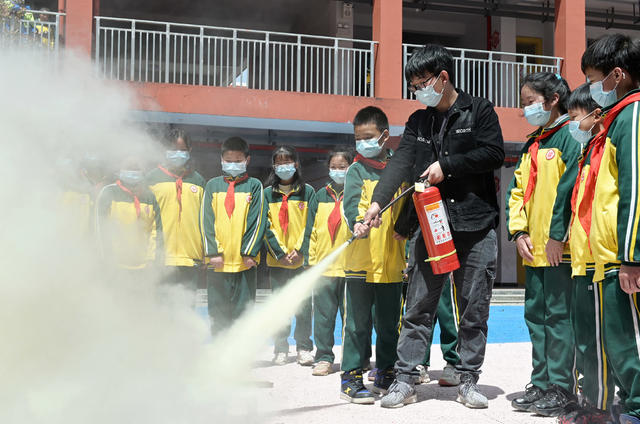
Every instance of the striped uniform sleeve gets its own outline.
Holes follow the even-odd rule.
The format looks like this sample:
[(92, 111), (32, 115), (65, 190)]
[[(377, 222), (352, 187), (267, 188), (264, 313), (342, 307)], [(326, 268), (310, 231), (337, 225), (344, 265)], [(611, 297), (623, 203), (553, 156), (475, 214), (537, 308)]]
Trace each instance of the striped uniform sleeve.
[(223, 252), (222, 246), (217, 241), (215, 229), (215, 216), (212, 205), (213, 198), (212, 187), (212, 180), (206, 185), (201, 206), (200, 221), (200, 228), (203, 240), (204, 254), (205, 257), (220, 256)]
[(569, 228), (571, 219), (571, 198), (577, 175), (578, 169), (578, 162), (581, 152), (580, 144), (574, 140), (568, 131), (563, 129), (558, 135), (562, 134), (564, 138), (561, 148), (561, 159), (565, 165), (565, 169), (558, 183), (549, 230), (549, 237), (554, 240), (559, 241), (566, 242), (568, 239)]
[(309, 246), (311, 233), (313, 229), (313, 226), (318, 205), (317, 198), (314, 189), (310, 186), (306, 184), (305, 191), (305, 201), (307, 205), (307, 217), (302, 242), (300, 246), (300, 251), (304, 258), (304, 266), (308, 265), (309, 261)]
[(615, 128), (611, 133), (611, 142), (616, 145), (616, 159), (618, 166), (618, 180), (619, 200), (617, 220), (618, 252), (618, 259), (627, 264), (640, 265), (640, 236), (638, 229), (640, 214), (640, 197), (638, 192), (640, 179), (639, 165), (640, 145), (640, 102), (634, 102), (626, 107), (614, 121)]
[(164, 264), (164, 251), (163, 234), (160, 208), (156, 198), (151, 192), (152, 205), (154, 216), (154, 222), (150, 236), (151, 257), (154, 259), (157, 264)]
[(285, 256), (289, 252), (285, 252), (286, 248), (278, 239), (273, 229), (273, 226), (278, 225), (273, 222), (277, 222), (278, 217), (272, 215), (269, 205), (273, 200), (272, 188), (267, 188), (265, 191), (265, 205), (267, 216), (264, 240), (269, 251), (274, 258), (278, 260)]
[(262, 184), (257, 180), (252, 179), (252, 183), (251, 201), (248, 212), (245, 232), (244, 232), (241, 245), (241, 255), (254, 257), (257, 256), (262, 246), (266, 224), (266, 213), (263, 189)]
[(349, 166), (345, 179), (343, 197), (342, 210), (345, 221), (346, 220), (349, 229), (352, 233), (356, 223), (364, 217), (364, 212), (360, 210), (360, 205), (362, 202), (364, 182), (357, 167), (354, 165)]
[(528, 219), (523, 204), (524, 194), (525, 192), (522, 179), (522, 154), (516, 165), (515, 169), (514, 176), (508, 188), (506, 196), (506, 223), (508, 236), (509, 240), (515, 240), (521, 233), (528, 233)]

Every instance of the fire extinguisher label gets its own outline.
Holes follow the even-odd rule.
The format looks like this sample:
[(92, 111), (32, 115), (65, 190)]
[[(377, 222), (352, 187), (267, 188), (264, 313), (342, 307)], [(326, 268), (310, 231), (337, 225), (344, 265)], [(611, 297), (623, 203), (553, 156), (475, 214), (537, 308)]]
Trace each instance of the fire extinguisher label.
[(445, 211), (441, 201), (429, 204), (424, 206), (432, 234), (433, 239), (436, 245), (442, 244), (452, 240), (451, 233)]

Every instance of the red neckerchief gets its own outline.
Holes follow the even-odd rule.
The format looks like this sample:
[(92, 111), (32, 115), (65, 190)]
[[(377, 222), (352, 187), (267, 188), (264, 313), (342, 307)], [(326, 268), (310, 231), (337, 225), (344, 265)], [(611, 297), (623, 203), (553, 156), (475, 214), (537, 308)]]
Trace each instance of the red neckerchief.
[(182, 206), (182, 192), (183, 178), (186, 172), (179, 176), (171, 172), (167, 169), (159, 165), (158, 164), (158, 168), (167, 175), (176, 179), (175, 184), (176, 182), (177, 198), (179, 209), (179, 215), (178, 219), (181, 220)]
[(364, 164), (376, 169), (383, 169), (387, 166), (387, 161), (383, 162), (373, 159), (366, 158), (360, 154), (357, 154), (355, 158), (354, 162), (361, 162)]
[(527, 184), (523, 200), (522, 209), (530, 199), (533, 194), (537, 182), (538, 160), (538, 151), (540, 142), (550, 137), (563, 127), (568, 124), (568, 120), (546, 131), (544, 131), (534, 139), (533, 143), (529, 146), (528, 150), (531, 160), (531, 167)]
[(225, 176), (223, 180), (229, 184), (226, 194), (225, 199), (225, 209), (229, 218), (231, 218), (233, 212), (235, 207), (235, 185), (244, 181), (248, 180), (248, 173), (243, 176), (238, 178), (229, 177)]
[(134, 198), (134, 205), (136, 212), (137, 219), (138, 218), (140, 218), (141, 210), (140, 202), (138, 196), (135, 194), (129, 189), (123, 185), (119, 179), (115, 182), (122, 190)]
[[(590, 235), (593, 201), (595, 193), (595, 188), (600, 166), (606, 143), (607, 134), (611, 125), (619, 113), (627, 106), (632, 103), (640, 100), (640, 93), (635, 93), (624, 98), (608, 111), (603, 123), (604, 129), (597, 134), (592, 141), (590, 167), (585, 184), (583, 197), (579, 205), (577, 205), (577, 214), (581, 224), (587, 235)], [(578, 185), (583, 164), (581, 162), (579, 170), (578, 178), (572, 194), (572, 209), (576, 209), (574, 197), (577, 196)], [(582, 162), (587, 159), (585, 154), (585, 158)]]
[(334, 201), (334, 207), (328, 218), (328, 228), (332, 243), (332, 245), (335, 241), (335, 237), (342, 220), (340, 204), (343, 198), (343, 193), (337, 194), (329, 184), (325, 187), (327, 191)]

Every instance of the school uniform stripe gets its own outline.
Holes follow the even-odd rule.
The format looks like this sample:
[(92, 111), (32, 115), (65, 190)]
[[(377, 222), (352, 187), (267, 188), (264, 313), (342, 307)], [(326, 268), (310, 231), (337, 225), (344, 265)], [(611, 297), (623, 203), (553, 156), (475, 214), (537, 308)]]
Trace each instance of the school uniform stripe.
[(452, 309), (456, 331), (459, 332), (459, 321), (460, 323), (459, 310), (457, 301), (455, 281), (453, 277), (453, 273), (450, 273), (450, 292), (452, 307)]
[(629, 295), (630, 305), (634, 328), (634, 332), (638, 356), (640, 359), (640, 332), (638, 322), (638, 316), (639, 312), (637, 306), (637, 302), (636, 293), (632, 294), (634, 295)]
[(243, 253), (246, 257), (254, 249), (255, 245), (258, 240), (258, 235), (262, 226), (263, 213), (264, 207), (264, 199), (263, 186), (260, 182), (260, 207), (258, 217), (258, 222), (252, 235), (247, 247)]
[(625, 261), (633, 261), (633, 251), (635, 247), (635, 238), (637, 234), (638, 218), (636, 215), (636, 211), (638, 207), (637, 184), (637, 175), (638, 153), (637, 149), (638, 123), (637, 117), (638, 111), (638, 102), (634, 103), (632, 126), (632, 133), (630, 143), (632, 151), (631, 158), (632, 159), (631, 164), (632, 173), (631, 182), (632, 189), (629, 209), (629, 213), (625, 245)]
[(597, 352), (598, 368), (598, 395), (596, 408), (603, 409), (607, 403), (608, 394), (607, 387), (607, 370), (606, 353), (601, 339), (602, 333), (602, 323), (603, 303), (601, 295), (602, 285), (598, 283), (593, 283), (593, 287), (595, 312), (595, 336)]

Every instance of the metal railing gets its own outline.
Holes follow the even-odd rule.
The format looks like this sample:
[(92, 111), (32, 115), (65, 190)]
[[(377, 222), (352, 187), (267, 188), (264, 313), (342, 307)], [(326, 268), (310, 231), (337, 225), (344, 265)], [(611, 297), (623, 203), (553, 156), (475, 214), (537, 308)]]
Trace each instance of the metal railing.
[(61, 17), (65, 15), (64, 13), (34, 10), (26, 10), (20, 18), (8, 17), (0, 17), (0, 46), (4, 47), (10, 44), (18, 45), (21, 48), (29, 47), (56, 53), (58, 52), (60, 44), (60, 37), (63, 30), (61, 23)]
[(257, 89), (360, 96), (374, 96), (374, 62), (376, 42), (361, 40), (185, 24), (105, 17), (96, 17), (95, 53), (100, 72), (106, 78), (132, 81), (198, 85), (243, 87)]
[[(472, 95), (486, 98), (493, 102), (495, 106), (501, 107), (520, 108), (520, 83), (526, 74), (536, 72), (560, 72), (562, 58), (557, 57), (466, 49), (448, 48), (454, 57), (455, 75), (454, 80), (456, 87)], [(403, 44), (403, 70), (413, 50), (423, 46), (412, 44)], [(408, 89), (407, 82), (403, 79), (403, 99), (414, 99), (415, 97)]]

